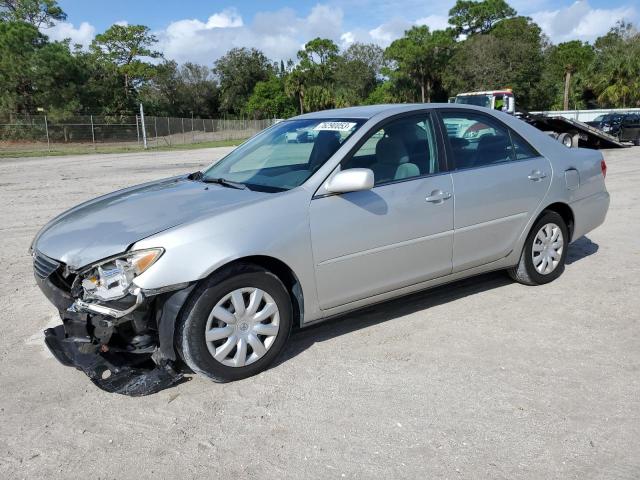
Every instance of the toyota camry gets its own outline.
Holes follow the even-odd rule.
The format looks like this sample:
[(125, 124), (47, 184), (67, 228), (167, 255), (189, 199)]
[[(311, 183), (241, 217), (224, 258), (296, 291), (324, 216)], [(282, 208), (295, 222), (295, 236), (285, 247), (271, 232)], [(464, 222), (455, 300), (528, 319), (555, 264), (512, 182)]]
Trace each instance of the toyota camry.
[(367, 106), (317, 112), (294, 117), (264, 130), (206, 169), (127, 188), (83, 203), (51, 220), (36, 236), (31, 247), (37, 285), (60, 312), (61, 324), (44, 332), (47, 345), (61, 363), (83, 370), (100, 389), (131, 395), (149, 394), (181, 381), (185, 372), (194, 372), (215, 381), (233, 381), (264, 371), (285, 348), (291, 331), (386, 300), (489, 271), (504, 270), (518, 283), (538, 286), (555, 280), (563, 273), (568, 244), (603, 223), (610, 201), (605, 185), (606, 165), (598, 150), (570, 149), (511, 115), (474, 106), (441, 104)]

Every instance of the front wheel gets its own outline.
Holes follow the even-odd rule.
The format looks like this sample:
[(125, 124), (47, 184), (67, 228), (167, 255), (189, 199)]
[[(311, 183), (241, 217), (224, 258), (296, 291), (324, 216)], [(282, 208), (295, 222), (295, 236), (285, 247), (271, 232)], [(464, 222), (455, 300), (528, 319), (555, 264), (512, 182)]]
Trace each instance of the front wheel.
[(291, 300), (285, 286), (273, 273), (256, 266), (244, 264), (226, 269), (213, 275), (202, 283), (194, 292), (178, 322), (176, 332), (177, 349), (185, 363), (194, 371), (218, 382), (224, 382), (242, 379), (256, 374), (266, 369), (282, 350), (290, 334), (292, 323), (292, 311)]
[(551, 211), (545, 211), (535, 223), (528, 236), (523, 249), (518, 265), (508, 270), (509, 275), (515, 280), (526, 285), (539, 285), (548, 283), (559, 277), (564, 270), (569, 238), (568, 228), (564, 220), (558, 213)]

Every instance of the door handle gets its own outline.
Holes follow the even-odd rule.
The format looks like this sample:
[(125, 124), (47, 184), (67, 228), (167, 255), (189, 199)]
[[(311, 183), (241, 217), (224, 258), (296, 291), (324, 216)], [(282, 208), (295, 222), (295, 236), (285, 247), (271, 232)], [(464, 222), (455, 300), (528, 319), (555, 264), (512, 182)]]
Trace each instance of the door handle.
[(539, 181), (545, 178), (546, 178), (547, 174), (544, 172), (539, 171), (541, 170), (534, 170), (528, 175), (528, 179), (534, 181)]
[(430, 195), (425, 198), (427, 202), (439, 204), (444, 202), (444, 200), (447, 200), (451, 198), (452, 194), (448, 192), (444, 192), (440, 190), (433, 190)]

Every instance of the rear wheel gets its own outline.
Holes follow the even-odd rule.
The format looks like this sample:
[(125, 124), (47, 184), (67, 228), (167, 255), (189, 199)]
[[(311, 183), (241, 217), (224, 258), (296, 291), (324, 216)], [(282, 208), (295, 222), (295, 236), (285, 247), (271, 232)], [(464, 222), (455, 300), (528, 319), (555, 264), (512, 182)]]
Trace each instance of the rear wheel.
[(558, 136), (558, 141), (568, 148), (572, 148), (573, 146), (573, 136), (568, 133), (563, 133)]
[(523, 249), (518, 265), (508, 270), (509, 275), (515, 280), (526, 285), (539, 285), (548, 283), (559, 277), (564, 270), (569, 236), (567, 225), (559, 214), (553, 211), (545, 211), (535, 223), (528, 236)]
[(290, 297), (282, 282), (272, 273), (259, 267), (251, 265), (238, 265), (215, 274), (200, 285), (186, 306), (177, 326), (176, 335), (177, 348), (184, 361), (193, 371), (219, 382), (233, 381), (254, 375), (267, 368), (282, 350), (290, 334), (292, 323), (292, 310)]
[(638, 137), (636, 137), (633, 141), (634, 146), (640, 146), (640, 135), (639, 133)]

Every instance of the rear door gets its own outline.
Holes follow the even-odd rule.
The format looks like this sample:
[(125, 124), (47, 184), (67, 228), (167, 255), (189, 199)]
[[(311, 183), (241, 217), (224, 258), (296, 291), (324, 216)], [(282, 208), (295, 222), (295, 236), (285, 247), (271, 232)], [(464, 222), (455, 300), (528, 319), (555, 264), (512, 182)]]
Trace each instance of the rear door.
[(469, 110), (442, 109), (440, 112), (447, 138), (449, 157), (453, 162), (452, 178), (455, 198), (454, 225), (453, 272), (461, 271), (491, 262), (507, 256), (512, 250), (517, 239), (545, 196), (550, 184), (552, 170), (549, 161), (540, 155), (522, 138), (493, 116)]
[(445, 167), (442, 143), (436, 132), (437, 127), (430, 114), (426, 113), (395, 119), (372, 129), (369, 135), (342, 164), (340, 168), (370, 168), (374, 171), (375, 185), (371, 190), (335, 195), (318, 194), (312, 199), (310, 207), (310, 225), (320, 307), (325, 310), (450, 273), (452, 268), (453, 214), (452, 180)]

